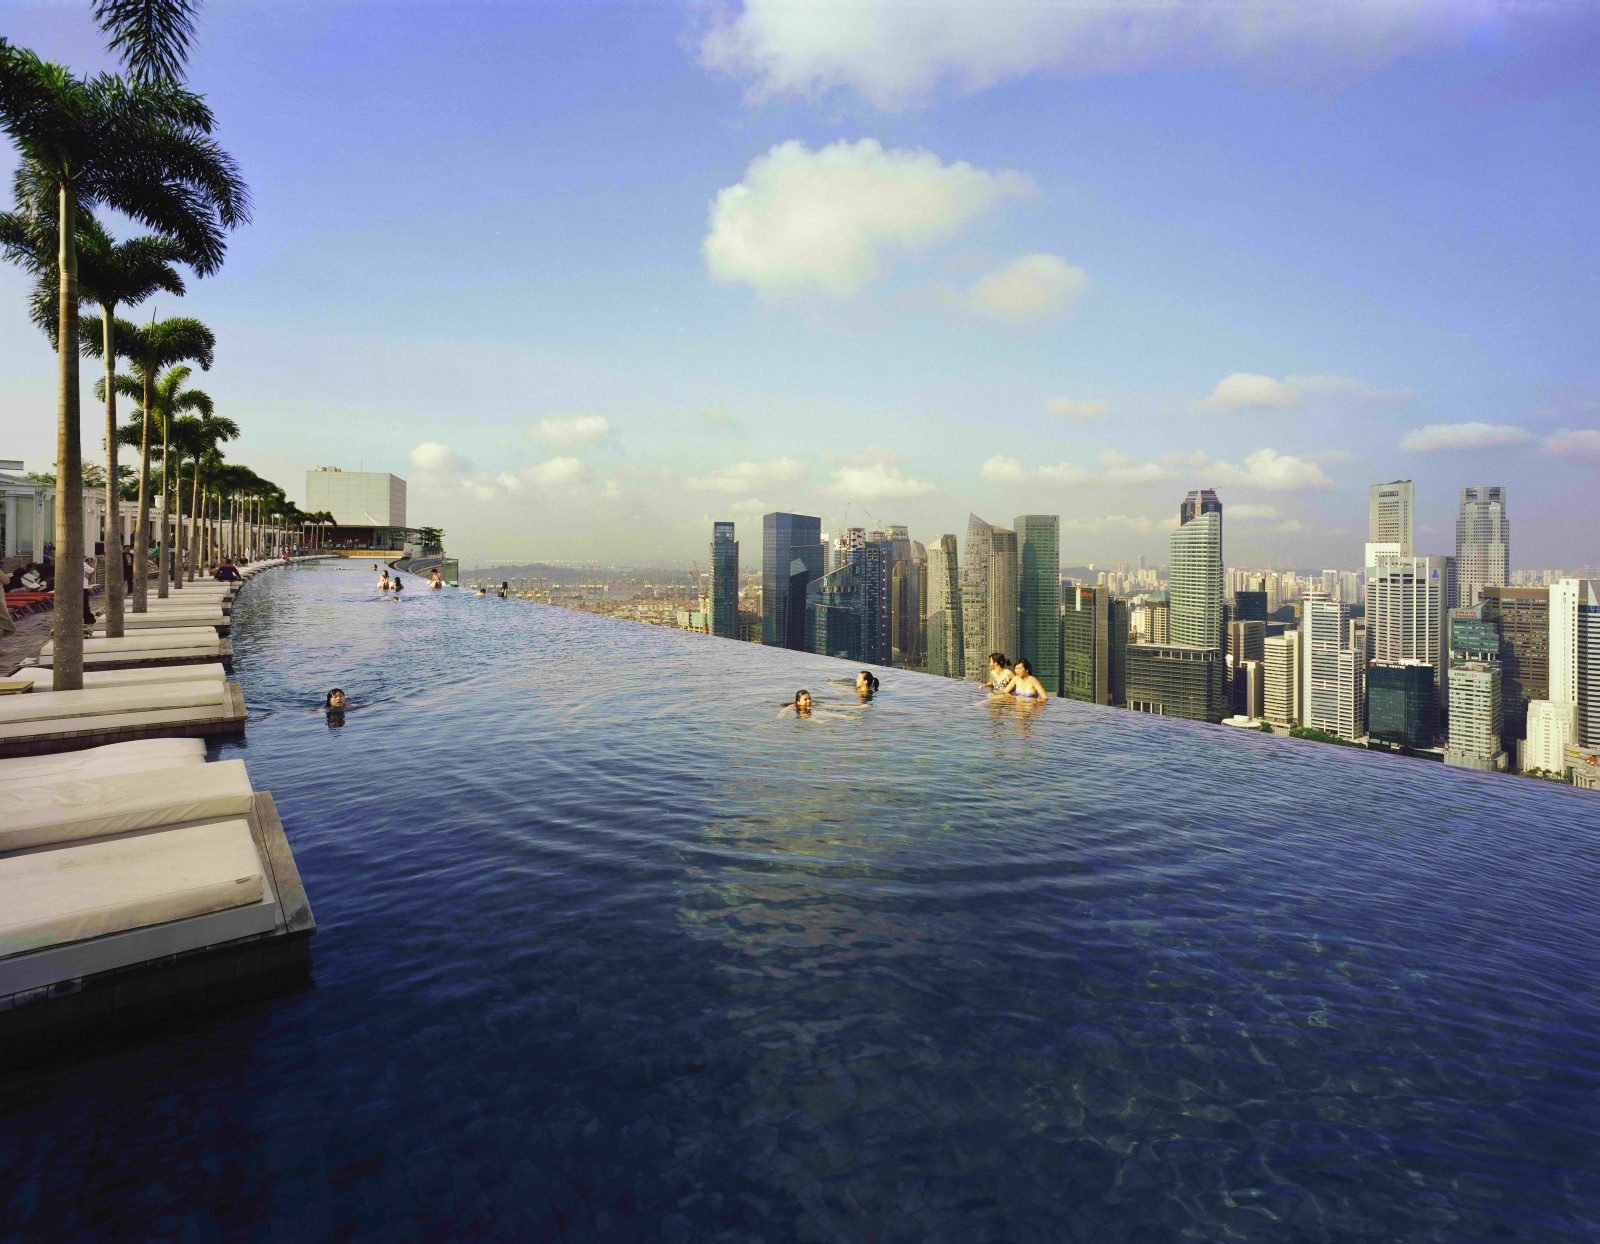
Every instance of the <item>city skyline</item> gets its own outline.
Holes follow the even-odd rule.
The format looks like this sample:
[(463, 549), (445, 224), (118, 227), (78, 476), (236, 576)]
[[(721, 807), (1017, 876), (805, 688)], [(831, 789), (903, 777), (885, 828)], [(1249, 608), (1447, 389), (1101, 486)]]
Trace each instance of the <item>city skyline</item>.
[[(453, 8), (378, 27), (344, 4), (285, 19), (247, 6), (207, 9), (193, 55), (228, 146), (253, 173), (257, 217), (220, 274), (156, 309), (202, 316), (226, 343), (206, 387), (245, 429), (235, 454), (270, 477), (292, 479), (318, 461), (410, 478), (413, 503), (468, 557), (690, 557), (704, 546), (704, 522), (783, 509), (823, 515), (827, 529), (894, 518), (924, 532), (961, 532), (965, 514), (1058, 513), (1068, 562), (1162, 555), (1173, 491), (1217, 486), (1233, 497), (1229, 543), (1242, 560), (1325, 566), (1362, 531), (1370, 480), (1415, 479), (1419, 552), (1451, 553), (1457, 490), (1486, 481), (1506, 485), (1517, 504), (1520, 564), (1581, 564), (1600, 448), (1590, 325), (1597, 319), (1595, 76), (1566, 49), (1594, 38), (1600, 14), (1405, 10), (1382, 22), (1361, 6), (1332, 5), (1320, 24), (1269, 17), (1254, 38), (1157, 9), (1128, 12), (1141, 50), (1101, 62), (1086, 52), (1107, 10), (1078, 32), (1041, 7), (1036, 49), (1002, 53), (981, 21), (951, 46), (916, 28), (877, 48), (869, 3), (818, 21), (811, 61), (770, 7)], [(53, 391), (46, 344), (26, 322), (25, 277), (0, 269), (0, 386), (12, 456), (48, 469)], [(11, 37), (90, 71), (106, 62), (86, 7), (22, 4), (7, 10)], [(839, 228), (802, 245), (785, 222), (843, 198)]]

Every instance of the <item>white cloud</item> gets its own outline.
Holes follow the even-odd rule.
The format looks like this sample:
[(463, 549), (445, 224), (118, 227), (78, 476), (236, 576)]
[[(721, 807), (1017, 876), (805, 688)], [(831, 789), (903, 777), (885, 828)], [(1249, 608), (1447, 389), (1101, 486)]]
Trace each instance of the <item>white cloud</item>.
[(1271, 448), (1261, 448), (1247, 455), (1239, 466), (1218, 460), (1204, 460), (1201, 468), (1209, 483), (1239, 486), (1271, 491), (1318, 491), (1332, 488), (1335, 482), (1328, 476), (1321, 463), (1310, 458), (1279, 453)]
[(580, 447), (592, 444), (608, 435), (612, 429), (606, 417), (595, 415), (547, 416), (530, 433), (530, 438), (564, 448)]
[(720, 191), (711, 205), (709, 231), (702, 250), (712, 277), (724, 283), (748, 283), (769, 299), (818, 291), (838, 299), (852, 295), (887, 269), (896, 253), (920, 249), (953, 236), (972, 221), (1006, 201), (1035, 194), (1035, 184), (1023, 174), (1007, 171), (991, 172), (964, 162), (946, 164), (932, 152), (884, 148), (875, 140), (839, 141), (814, 152), (797, 139), (779, 144), (750, 163), (741, 182)]
[(1571, 461), (1600, 464), (1600, 430), (1595, 429), (1561, 430), (1544, 441), (1543, 452), (1547, 455)]
[(1168, 467), (1151, 462), (1141, 463), (1127, 455), (1109, 451), (1102, 454), (1100, 460), (1104, 479), (1110, 483), (1126, 485), (1140, 485), (1168, 481), (1175, 477)]
[(409, 452), (407, 460), (411, 469), (424, 474), (434, 474), (443, 475), (454, 474), (464, 469), (464, 462), (444, 444), (439, 442), (424, 442), (419, 444)]
[(1505, 448), (1523, 444), (1533, 439), (1533, 434), (1524, 429), (1510, 425), (1497, 425), (1478, 422), (1467, 422), (1458, 424), (1431, 424), (1407, 433), (1400, 442), (1400, 449), (1421, 452), (1448, 451)]
[(830, 494), (860, 501), (909, 499), (930, 494), (938, 490), (935, 485), (906, 476), (896, 464), (878, 459), (874, 460), (861, 460), (841, 466), (834, 472), (833, 479), (827, 490)]
[(980, 469), (980, 475), (986, 483), (999, 484), (1014, 482), (1023, 479), (1025, 474), (1023, 467), (1016, 459), (1001, 455), (996, 455), (987, 460)]
[(1232, 521), (1254, 521), (1275, 519), (1279, 512), (1275, 506), (1263, 504), (1238, 503), (1225, 506), (1225, 516)]
[(546, 487), (566, 487), (586, 482), (590, 477), (590, 471), (587, 465), (579, 459), (571, 457), (557, 457), (523, 470), (520, 474), (524, 481)]
[(1075, 421), (1088, 422), (1099, 418), (1109, 408), (1106, 402), (1095, 400), (1077, 400), (1065, 398), (1057, 398), (1048, 403), (1047, 408), (1049, 413)]
[(1482, 6), (1454, 0), (1301, 0), (1287, 4), (1269, 0), (1152, 4), (1145, 0), (1099, 0), (1095, 3), (1039, 2), (1000, 8), (981, 0), (935, 4), (880, 0), (825, 5), (786, 0), (745, 0), (740, 9), (718, 7), (701, 41), (701, 59), (707, 67), (751, 80), (755, 99), (790, 93), (815, 97), (837, 88), (851, 89), (880, 109), (901, 109), (925, 104), (944, 82), (966, 92), (1042, 71), (1080, 75), (1130, 70), (1153, 64), (1206, 65), (1237, 63), (1326, 80), (1343, 78), (1451, 36), (1480, 15)]
[(686, 486), (692, 490), (731, 493), (751, 492), (764, 487), (792, 484), (804, 477), (807, 469), (800, 462), (786, 458), (766, 461), (748, 461), (736, 463), (700, 477), (686, 479)]
[(1043, 321), (1056, 318), (1072, 309), (1087, 290), (1088, 280), (1082, 268), (1069, 265), (1057, 255), (1038, 253), (1020, 257), (988, 273), (975, 282), (968, 295), (967, 304), (980, 315), (1007, 323), (1019, 324)]
[(1165, 520), (1139, 516), (1111, 514), (1077, 518), (1062, 518), (1061, 527), (1066, 530), (1092, 532), (1098, 532), (1112, 529), (1133, 531), (1142, 534), (1148, 534), (1166, 526)]
[(1288, 534), (1297, 534), (1306, 532), (1310, 529), (1298, 520), (1290, 519), (1276, 525), (1273, 530), (1279, 533)]
[(734, 503), (727, 507), (728, 511), (735, 515), (762, 515), (770, 511), (771, 507), (763, 500), (757, 497), (750, 497)]
[(1036, 473), (1039, 479), (1046, 482), (1069, 484), (1081, 484), (1094, 482), (1093, 473), (1068, 462), (1063, 462), (1056, 465), (1041, 466)]
[(1302, 400), (1300, 392), (1291, 384), (1265, 376), (1248, 373), (1233, 373), (1221, 379), (1201, 407), (1205, 410), (1230, 413), (1246, 410), (1288, 409), (1298, 406)]

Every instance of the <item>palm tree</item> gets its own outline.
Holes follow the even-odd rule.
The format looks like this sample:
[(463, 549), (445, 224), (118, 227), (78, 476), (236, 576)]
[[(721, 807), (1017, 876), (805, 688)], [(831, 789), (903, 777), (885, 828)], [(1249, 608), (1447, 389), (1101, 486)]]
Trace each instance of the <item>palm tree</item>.
[[(192, 0), (147, 0), (142, 9), (162, 19), (140, 23), (133, 0), (102, 0), (96, 13), (140, 79), (133, 83), (105, 74), (82, 78), (0, 38), (0, 123), (19, 152), (19, 201), (34, 205), (53, 197), (57, 204), (58, 340), (57, 487), (56, 506), (57, 566), (75, 576), (84, 549), (80, 439), (77, 214), (103, 204), (180, 243), (202, 276), (214, 271), (223, 259), (225, 231), (244, 223), (249, 217), (248, 193), (231, 159), (209, 137), (214, 118), (202, 99), (159, 74), (181, 64), (191, 22)], [(54, 611), (54, 689), (76, 689), (82, 686), (82, 606), (76, 592), (58, 593)]]
[[(135, 612), (143, 612), (147, 609), (148, 561), (151, 484), (150, 465), (152, 431), (165, 433), (165, 419), (152, 428), (151, 416), (160, 417), (161, 406), (156, 393), (157, 384), (178, 364), (192, 360), (208, 371), (213, 361), (215, 341), (213, 332), (198, 320), (186, 317), (175, 317), (137, 326), (118, 320), (117, 333), (123, 355), (130, 360), (132, 375), (117, 376), (115, 384), (118, 391), (138, 401), (142, 425), (133, 444), (140, 446), (141, 459), (134, 545)], [(170, 511), (164, 506), (161, 539), (161, 576), (157, 593), (164, 598), (168, 594), (166, 575), (168, 540), (166, 517)], [(193, 372), (184, 367), (185, 379)]]
[[(220, 465), (221, 459), (218, 449), (221, 443), (236, 439), (240, 432), (237, 423), (227, 417), (215, 415), (214, 411), (201, 411), (194, 433), (194, 448), (190, 455), (195, 464), (188, 545), (188, 579), (194, 581), (198, 567), (197, 540), (200, 517), (201, 485), (204, 467), (209, 460), (215, 465)], [(180, 551), (180, 566), (183, 557)]]
[[(113, 376), (117, 356), (115, 318), (119, 306), (137, 304), (161, 289), (181, 296), (185, 288), (174, 264), (183, 260), (182, 248), (169, 238), (141, 237), (116, 244), (101, 224), (86, 212), (80, 214), (77, 240), (80, 301), (98, 304), (103, 324), (100, 339), (89, 333), (81, 339), (84, 354), (105, 359), (107, 376)], [(57, 231), (52, 203), (37, 209), (0, 214), (0, 251), (36, 275), (31, 316), (55, 346), (59, 324), (55, 291), (59, 284), (53, 240)], [(106, 467), (98, 485), (105, 488), (106, 538), (105, 612), (107, 637), (120, 637), (124, 632), (124, 602), (120, 555), (123, 539), (120, 517), (121, 487), (124, 469), (119, 465), (115, 385), (101, 385), (106, 407)], [(88, 466), (82, 467), (85, 487), (95, 486)]]

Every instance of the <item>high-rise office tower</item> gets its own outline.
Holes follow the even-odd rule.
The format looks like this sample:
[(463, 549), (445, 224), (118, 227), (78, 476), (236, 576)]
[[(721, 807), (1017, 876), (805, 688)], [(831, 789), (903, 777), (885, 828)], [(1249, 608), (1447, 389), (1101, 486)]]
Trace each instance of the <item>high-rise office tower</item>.
[(1410, 661), (1397, 665), (1372, 665), (1366, 670), (1367, 730), (1370, 739), (1387, 747), (1414, 750), (1431, 749), (1437, 737), (1439, 712), (1432, 665), (1425, 662)]
[(1303, 725), (1353, 739), (1358, 735), (1340, 733), (1350, 721), (1346, 706), (1356, 696), (1342, 659), (1347, 652), (1349, 605), (1319, 593), (1304, 598), (1301, 628), (1301, 660), (1304, 683), (1302, 698)]
[(1127, 654), (1130, 642), (1130, 608), (1127, 600), (1112, 596), (1108, 603), (1109, 644), (1108, 665), (1110, 682), (1109, 701), (1110, 705), (1123, 706), (1127, 703)]
[(1561, 579), (1550, 587), (1550, 702), (1570, 705), (1574, 709), (1572, 743), (1584, 747), (1600, 747), (1600, 579)]
[(1503, 718), (1502, 711), (1501, 637), (1496, 622), (1486, 617), (1483, 605), (1453, 609), (1449, 617), (1448, 743), (1445, 758), (1447, 764), (1483, 770), (1503, 769), (1507, 763), (1502, 747)]
[(866, 663), (884, 666), (891, 666), (894, 647), (892, 586), (893, 582), (893, 545), (884, 532), (870, 532), (865, 543), (857, 548), (854, 555), (862, 565), (862, 650), (860, 659)]
[(958, 537), (946, 533), (928, 550), (927, 599), (927, 669), (931, 673), (951, 678), (964, 678), (965, 664), (962, 589), (958, 558)]
[(1137, 642), (1167, 644), (1172, 642), (1170, 603), (1166, 600), (1145, 599), (1131, 609), (1131, 642)]
[(1264, 718), (1274, 725), (1289, 728), (1299, 726), (1301, 719), (1300, 632), (1288, 631), (1281, 635), (1269, 637), (1264, 642)]
[(1448, 559), (1434, 556), (1399, 557), (1388, 563), (1374, 568), (1367, 589), (1367, 632), (1373, 663), (1394, 666), (1412, 660), (1423, 661), (1435, 667), (1435, 691), (1444, 703), (1448, 654), (1447, 607)]
[(1528, 706), (1526, 742), (1519, 751), (1519, 769), (1524, 772), (1546, 772), (1560, 775), (1566, 773), (1565, 750), (1575, 739), (1577, 709), (1575, 704), (1545, 700), (1534, 700)]
[(1265, 659), (1265, 621), (1230, 621), (1227, 630), (1226, 662), (1230, 702), (1234, 714), (1256, 716), (1245, 704), (1249, 686), (1246, 669), (1249, 662), (1263, 663)]
[(806, 595), (809, 584), (824, 574), (824, 551), (820, 518), (774, 511), (763, 517), (763, 592), (762, 643), (804, 651), (811, 649), (811, 638), (807, 633)]
[(1509, 585), (1509, 547), (1510, 533), (1506, 502), (1506, 490), (1499, 485), (1462, 488), (1456, 528), (1456, 598), (1453, 603), (1462, 606), (1476, 605), (1484, 585)]
[(724, 638), (738, 638), (739, 548), (735, 535), (735, 524), (730, 521), (714, 522), (713, 535), (710, 551), (711, 585), (710, 597), (711, 633)]
[(1172, 643), (1194, 647), (1221, 648), (1223, 640), (1223, 591), (1224, 587), (1222, 507), (1213, 490), (1190, 492), (1180, 509), (1185, 521), (1170, 537), (1169, 572)]
[(1017, 518), (1015, 527), (1018, 547), (1018, 650), (1010, 655), (1027, 659), (1040, 682), (1049, 693), (1056, 694), (1061, 690), (1060, 620), (1061, 600), (1059, 536), (1059, 517), (1054, 515), (1024, 515)]
[(1180, 525), (1185, 525), (1199, 516), (1212, 513), (1222, 514), (1222, 507), (1215, 490), (1211, 489), (1190, 490), (1180, 505)]
[(893, 663), (902, 668), (921, 669), (925, 663), (927, 596), (927, 551), (921, 543), (911, 540), (906, 526), (894, 525), (886, 529), (890, 552), (890, 587), (892, 654)]
[(1137, 711), (1215, 723), (1220, 722), (1227, 714), (1224, 680), (1224, 654), (1219, 647), (1202, 648), (1184, 645), (1130, 644), (1127, 650), (1127, 708)]
[(988, 677), (988, 654), (996, 651), (1009, 656), (1017, 651), (1018, 560), (1016, 531), (994, 526), (970, 515), (963, 573), (963, 613), (965, 677), (980, 682)]
[(1410, 480), (1371, 485), (1369, 489), (1369, 533), (1365, 565), (1370, 566), (1381, 564), (1376, 558), (1414, 556), (1414, 486)]
[(1268, 593), (1264, 588), (1258, 589), (1243, 588), (1235, 592), (1233, 621), (1260, 621), (1264, 623), (1268, 620), (1269, 611), (1268, 604)]
[(1504, 728), (1503, 743), (1508, 751), (1527, 737), (1527, 718), (1529, 702), (1549, 699), (1550, 589), (1546, 587), (1514, 587), (1487, 585), (1482, 589), (1483, 617), (1499, 626)]
[(1068, 587), (1060, 619), (1061, 671), (1060, 694), (1065, 698), (1102, 705), (1111, 704), (1111, 602), (1107, 588), (1079, 584)]

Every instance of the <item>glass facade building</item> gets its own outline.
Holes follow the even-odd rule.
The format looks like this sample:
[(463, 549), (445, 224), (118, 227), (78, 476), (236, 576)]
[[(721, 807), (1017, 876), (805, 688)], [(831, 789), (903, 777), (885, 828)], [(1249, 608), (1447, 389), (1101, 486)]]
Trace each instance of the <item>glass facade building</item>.
[(1213, 491), (1191, 493), (1182, 506), (1185, 521), (1171, 536), (1169, 560), (1169, 591), (1171, 643), (1194, 647), (1221, 648), (1223, 643), (1223, 608), (1224, 586), (1222, 508)]
[(1128, 649), (1128, 707), (1133, 710), (1219, 724), (1227, 713), (1224, 679), (1224, 655), (1220, 647), (1200, 648), (1183, 645), (1132, 644)]
[(1504, 740), (1522, 741), (1527, 737), (1527, 716), (1529, 702), (1549, 699), (1550, 592), (1548, 587), (1513, 587), (1487, 584), (1480, 595), (1484, 618), (1495, 623), (1499, 629)]
[(1367, 672), (1367, 733), (1372, 740), (1396, 748), (1418, 750), (1432, 747), (1438, 732), (1438, 701), (1434, 685), (1434, 668), (1427, 663), (1411, 662), (1399, 665), (1372, 665)]
[(952, 534), (945, 534), (928, 551), (927, 596), (927, 668), (930, 673), (952, 678), (964, 678), (965, 666), (962, 590), (958, 557), (958, 538)]
[(735, 534), (735, 523), (727, 521), (714, 522), (713, 537), (710, 552), (710, 629), (712, 634), (729, 639), (738, 638), (739, 550)]
[(1060, 617), (1061, 677), (1060, 693), (1062, 697), (1088, 703), (1107, 705), (1112, 703), (1111, 686), (1110, 598), (1107, 588), (1081, 585), (1068, 586)]
[(1023, 515), (1016, 519), (1018, 570), (1018, 629), (1017, 650), (1009, 655), (1028, 659), (1039, 682), (1052, 694), (1059, 693), (1062, 685), (1060, 624), (1062, 595), (1060, 577), (1059, 517), (1054, 515)]
[(1472, 606), (1479, 602), (1482, 588), (1489, 585), (1505, 585), (1509, 583), (1509, 549), (1510, 531), (1505, 488), (1500, 486), (1463, 487), (1460, 496), (1460, 506), (1456, 526), (1455, 593), (1451, 605)]
[(1010, 657), (1018, 648), (1018, 537), (1013, 530), (989, 524), (971, 514), (967, 533), (966, 560), (962, 579), (965, 677), (980, 682), (988, 677), (988, 654), (997, 651)]
[(806, 594), (810, 583), (823, 575), (824, 555), (820, 518), (774, 511), (763, 516), (763, 555), (762, 640), (764, 644), (806, 651), (812, 650), (811, 636), (807, 632)]

